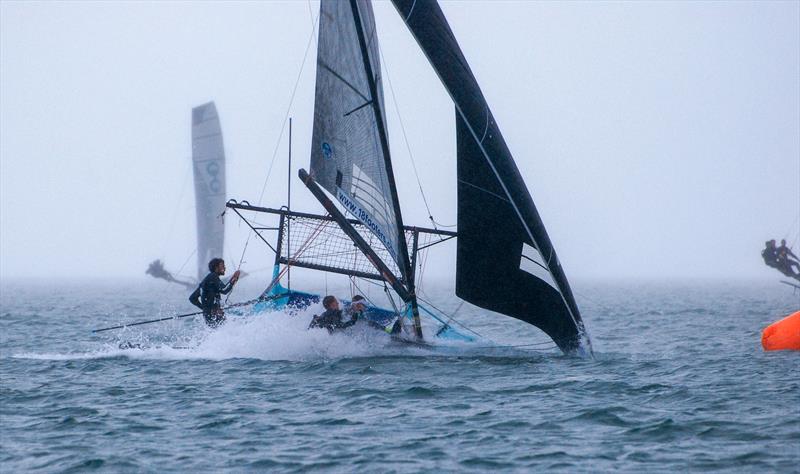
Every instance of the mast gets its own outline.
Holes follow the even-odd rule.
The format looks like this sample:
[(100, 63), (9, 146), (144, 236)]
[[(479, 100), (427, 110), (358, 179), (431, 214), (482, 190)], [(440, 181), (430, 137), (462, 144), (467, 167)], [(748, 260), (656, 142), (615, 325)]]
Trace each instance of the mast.
[(365, 70), (370, 91), (371, 102), (379, 134), (392, 199), (398, 234), (398, 246), (400, 262), (400, 270), (405, 284), (408, 290), (408, 298), (402, 298), (411, 305), (415, 332), (417, 338), (423, 338), (415, 289), (415, 285), (403, 229), (404, 228), (394, 176), (389, 147), (381, 106), (378, 100), (378, 95), (375, 77), (369, 57), (369, 53), (358, 6), (358, 0), (350, 0), (351, 6)]
[[(288, 150), (288, 162), (287, 185), (287, 210), (291, 213), (291, 190), (292, 150), (292, 119), (290, 116), (289, 121)], [(291, 219), (287, 217), (286, 226), (287, 224), (287, 256), (291, 259), (291, 248), (290, 244), (291, 240), (291, 234), (290, 230), (291, 226)], [(287, 288), (291, 290), (291, 265), (287, 263)], [(281, 219), (283, 219), (282, 215)]]

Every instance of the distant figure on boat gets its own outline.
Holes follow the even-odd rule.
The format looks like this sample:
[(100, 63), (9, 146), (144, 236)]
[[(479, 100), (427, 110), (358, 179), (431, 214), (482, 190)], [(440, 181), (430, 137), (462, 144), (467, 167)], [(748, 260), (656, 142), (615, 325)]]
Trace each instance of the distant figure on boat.
[[(326, 328), (330, 333), (353, 326), (358, 320), (363, 310), (354, 312), (351, 304), (350, 319), (347, 321), (343, 321), (343, 312), (340, 308), (340, 303), (333, 295), (328, 295), (323, 298), (322, 303), (325, 310), (320, 316), (315, 315), (310, 323), (309, 328)], [(359, 306), (363, 307), (363, 303)]]
[(797, 277), (800, 272), (800, 262), (795, 254), (787, 247), (785, 239), (781, 239), (781, 245), (777, 249), (777, 261), (781, 270), (789, 276)]
[(163, 279), (167, 281), (177, 283), (186, 286), (190, 288), (194, 286), (192, 283), (185, 281), (180, 280), (174, 277), (170, 272), (165, 269), (163, 264), (159, 258), (149, 264), (148, 268), (145, 273), (154, 277), (155, 278)]
[(777, 250), (775, 240), (770, 240), (765, 243), (765, 249), (761, 253), (763, 259), (766, 265), (775, 268), (779, 268)]
[(786, 245), (785, 239), (782, 240), (780, 248), (776, 246), (776, 242), (774, 239), (766, 242), (766, 246), (762, 253), (765, 264), (778, 270), (786, 276), (800, 280), (800, 264), (797, 258)]
[(240, 276), (240, 271), (235, 272), (227, 284), (223, 284), (220, 278), (226, 271), (224, 260), (220, 258), (214, 258), (209, 262), (208, 267), (210, 272), (203, 280), (194, 292), (189, 296), (189, 301), (202, 310), (206, 324), (210, 327), (215, 328), (222, 324), (225, 320), (225, 315), (221, 305), (221, 295), (230, 293)]

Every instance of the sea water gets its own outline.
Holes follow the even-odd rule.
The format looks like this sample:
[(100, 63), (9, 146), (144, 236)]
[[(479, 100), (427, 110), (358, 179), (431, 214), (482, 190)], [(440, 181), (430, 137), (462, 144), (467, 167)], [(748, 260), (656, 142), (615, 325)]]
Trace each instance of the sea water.
[[(564, 357), (541, 334), (523, 324), (460, 303), (445, 286), (425, 288), (426, 299), (447, 312), (485, 338), (473, 344), (450, 344), (441, 351), (387, 344), (386, 338), (305, 330), (316, 307), (294, 314), (234, 315), (216, 332), (206, 329), (199, 318), (187, 318), (92, 335), (90, 329), (193, 310), (180, 287), (140, 280), (69, 282), (5, 281), (0, 288), (0, 471), (79, 472), (94, 470), (124, 472), (250, 471), (287, 472), (323, 471), (342, 472), (603, 472), (678, 472), (683, 471), (800, 472), (800, 352), (764, 352), (760, 346), (760, 330), (800, 307), (800, 295), (777, 281), (573, 282), (593, 344), (594, 358)], [(258, 289), (237, 288), (231, 301), (252, 297)], [(119, 349), (121, 342), (140, 348)]]

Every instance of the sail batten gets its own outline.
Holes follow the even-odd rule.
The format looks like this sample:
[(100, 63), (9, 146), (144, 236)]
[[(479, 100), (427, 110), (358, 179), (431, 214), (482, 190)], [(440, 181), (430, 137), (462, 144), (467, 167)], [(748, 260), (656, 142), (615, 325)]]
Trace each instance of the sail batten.
[(195, 194), (197, 229), (197, 276), (199, 281), (207, 274), (207, 265), (210, 259), (223, 257), (224, 243), (224, 223), (222, 219), (226, 200), (225, 164), (224, 147), (219, 117), (214, 102), (209, 102), (192, 109), (192, 156)]

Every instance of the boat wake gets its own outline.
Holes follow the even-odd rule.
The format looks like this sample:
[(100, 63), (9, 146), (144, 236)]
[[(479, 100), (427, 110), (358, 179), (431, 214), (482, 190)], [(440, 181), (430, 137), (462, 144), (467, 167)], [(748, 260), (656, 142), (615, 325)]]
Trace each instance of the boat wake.
[(190, 325), (167, 326), (159, 329), (135, 331), (130, 329), (120, 331), (114, 339), (101, 341), (84, 350), (66, 353), (19, 353), (12, 357), (45, 360), (79, 360), (123, 357), (133, 359), (166, 360), (211, 360), (250, 359), (296, 361), (323, 360), (381, 356), (425, 357), (432, 356), (519, 356), (521, 351), (489, 346), (485, 343), (450, 341), (439, 341), (430, 345), (405, 344), (394, 341), (386, 334), (360, 323), (346, 332), (330, 334), (324, 329), (307, 329), (317, 307), (299, 311), (277, 311), (252, 315), (234, 315), (220, 328), (212, 330), (196, 322)]

